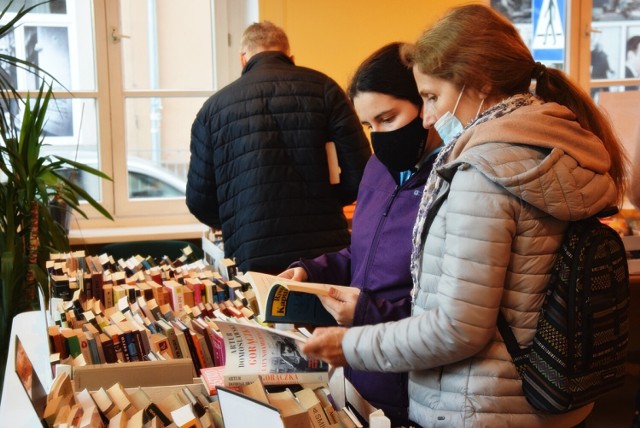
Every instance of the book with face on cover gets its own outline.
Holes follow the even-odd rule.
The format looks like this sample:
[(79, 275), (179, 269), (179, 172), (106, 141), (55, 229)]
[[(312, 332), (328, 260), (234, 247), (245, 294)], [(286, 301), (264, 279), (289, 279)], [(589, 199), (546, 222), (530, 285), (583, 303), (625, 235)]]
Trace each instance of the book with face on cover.
[(44, 418), (47, 401), (47, 393), (19, 337), (15, 335), (15, 352), (14, 356), (15, 362), (15, 372), (27, 395), (31, 404), (39, 419), (43, 427), (48, 427), (47, 423)]
[(264, 385), (286, 385), (320, 383), (328, 383), (328, 364), (318, 359), (309, 357), (300, 350), (299, 344), (307, 340), (306, 336), (296, 331), (288, 331), (278, 330), (255, 323), (241, 323), (233, 321), (215, 321), (225, 343), (225, 365), (223, 376), (225, 386), (242, 386), (251, 383), (260, 378)]
[(249, 271), (242, 276), (250, 285), (255, 294), (259, 312), (258, 317), (261, 321), (271, 323), (288, 323), (327, 326), (338, 325), (335, 320), (324, 307), (317, 296), (328, 296), (330, 288), (343, 289), (350, 289), (350, 287), (340, 285), (295, 281), (276, 276), (253, 271)]

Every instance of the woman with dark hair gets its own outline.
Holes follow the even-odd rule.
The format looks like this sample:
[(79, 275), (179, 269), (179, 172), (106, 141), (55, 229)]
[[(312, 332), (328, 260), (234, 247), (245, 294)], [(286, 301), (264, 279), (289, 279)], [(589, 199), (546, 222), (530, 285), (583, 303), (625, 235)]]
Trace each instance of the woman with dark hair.
[(414, 76), (423, 101), (423, 126), (438, 133), (445, 143), (427, 181), (413, 234), (411, 270), (414, 285), (412, 315), (397, 322), (347, 328), (338, 327), (318, 328), (301, 350), (311, 357), (318, 357), (335, 366), (348, 366), (354, 369), (388, 372), (409, 372), (410, 419), (423, 427), (573, 427), (585, 420), (593, 407), (592, 403), (561, 414), (544, 413), (532, 407), (524, 396), (521, 379), (496, 325), (499, 311), (503, 314), (521, 347), (531, 346), (556, 255), (569, 222), (590, 217), (622, 202), (625, 189), (625, 156), (611, 126), (591, 98), (561, 71), (536, 62), (513, 24), (487, 6), (476, 4), (454, 8), (420, 36), (404, 57), (413, 64)]
[[(440, 144), (436, 133), (429, 133), (423, 128), (421, 115), (422, 101), (416, 87), (411, 69), (400, 58), (401, 43), (392, 43), (376, 51), (359, 66), (347, 91), (362, 124), (371, 130), (371, 140), (375, 155), (368, 161), (359, 189), (353, 222), (351, 246), (338, 252), (325, 254), (312, 260), (301, 259), (280, 275), (297, 280), (347, 285), (352, 285), (353, 293), (346, 295), (332, 288), (334, 294), (322, 299), (325, 307), (341, 325), (363, 325), (400, 319), (410, 315), (411, 300), (410, 291), (412, 286), (409, 268), (411, 249), (411, 234), (425, 182)], [(374, 406), (383, 410), (394, 426), (407, 425), (408, 398), (406, 374), (386, 374), (357, 371), (347, 367), (344, 373), (361, 395)]]

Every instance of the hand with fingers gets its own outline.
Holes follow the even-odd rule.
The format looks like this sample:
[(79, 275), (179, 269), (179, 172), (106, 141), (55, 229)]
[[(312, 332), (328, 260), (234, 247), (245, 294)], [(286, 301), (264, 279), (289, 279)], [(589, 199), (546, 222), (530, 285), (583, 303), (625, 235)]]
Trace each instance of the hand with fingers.
[(352, 325), (356, 306), (360, 292), (360, 289), (356, 287), (352, 287), (345, 289), (329, 288), (329, 296), (318, 296), (326, 310), (332, 315), (339, 325)]
[(335, 367), (347, 366), (347, 362), (342, 347), (342, 338), (348, 329), (341, 327), (323, 327), (315, 329), (313, 334), (307, 342), (302, 345), (301, 351), (308, 356), (320, 359)]
[(290, 280), (299, 281), (305, 282), (308, 278), (308, 274), (304, 268), (300, 267), (295, 267), (285, 270), (276, 276), (283, 278)]

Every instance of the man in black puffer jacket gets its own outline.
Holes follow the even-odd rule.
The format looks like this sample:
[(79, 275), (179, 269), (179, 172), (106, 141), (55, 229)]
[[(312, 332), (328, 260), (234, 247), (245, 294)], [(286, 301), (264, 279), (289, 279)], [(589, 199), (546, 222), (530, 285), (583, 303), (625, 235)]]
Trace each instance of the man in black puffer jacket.
[[(249, 26), (243, 34), (241, 59), (243, 66), (242, 76), (216, 93), (205, 102), (192, 125), (191, 138), (191, 156), (188, 178), (186, 202), (191, 213), (208, 226), (222, 229), (226, 257), (234, 258), (241, 271), (252, 270), (278, 274), (299, 257), (310, 258), (346, 247), (350, 241), (348, 226), (342, 208), (355, 200), (359, 183), (371, 151), (368, 141), (350, 102), (336, 82), (320, 72), (295, 65), (290, 55), (288, 39), (283, 30), (268, 21)], [(329, 141), (335, 144), (340, 171), (339, 180), (330, 179), (326, 145)]]

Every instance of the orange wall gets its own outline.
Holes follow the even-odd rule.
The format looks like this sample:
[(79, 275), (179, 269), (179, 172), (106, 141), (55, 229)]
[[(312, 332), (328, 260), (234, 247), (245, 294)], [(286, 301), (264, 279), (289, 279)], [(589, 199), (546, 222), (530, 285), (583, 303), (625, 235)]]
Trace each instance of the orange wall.
[(376, 49), (387, 43), (395, 41), (414, 42), (423, 30), (440, 16), (450, 7), (468, 3), (487, 3), (490, 1), (448, 0), (404, 0), (400, 1), (378, 0), (260, 0), (260, 20), (269, 20), (282, 27), (287, 32), (296, 63), (322, 71), (336, 80), (341, 86), (346, 87), (351, 76), (360, 62)]

